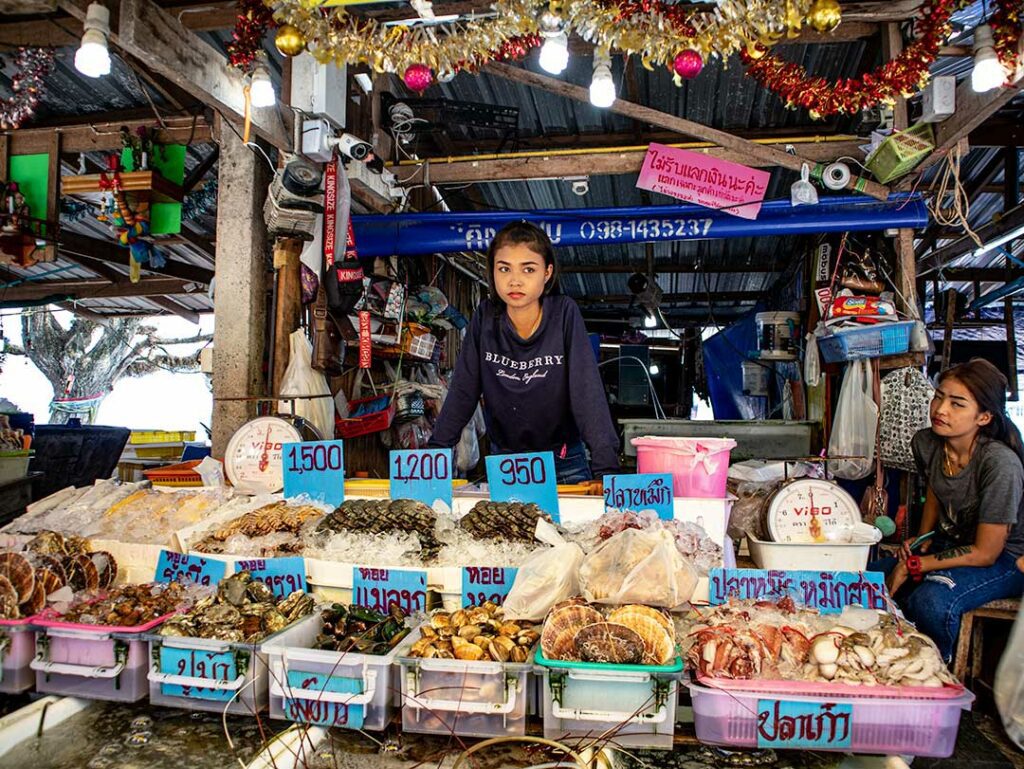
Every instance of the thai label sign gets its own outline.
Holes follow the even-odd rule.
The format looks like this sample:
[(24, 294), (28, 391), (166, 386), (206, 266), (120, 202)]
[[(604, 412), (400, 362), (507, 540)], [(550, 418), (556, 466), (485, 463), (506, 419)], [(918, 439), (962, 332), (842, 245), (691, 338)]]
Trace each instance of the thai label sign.
[(306, 569), (304, 557), (283, 557), (279, 558), (240, 560), (236, 562), (236, 571), (249, 571), (253, 578), (266, 584), (278, 598), (284, 598), (296, 591), (306, 591)]
[(653, 510), (662, 520), (672, 520), (674, 512), (673, 503), (673, 482), (671, 474), (648, 474), (609, 475), (604, 478), (603, 487), (606, 509), (628, 510), (638, 512), (644, 510)]
[(853, 708), (851, 704), (841, 704), (817, 701), (790, 701), (765, 699), (758, 701), (757, 728), (757, 748), (815, 749), (846, 749), (851, 748)]
[(883, 574), (876, 572), (738, 569), (712, 569), (709, 575), (710, 604), (715, 605), (725, 603), (730, 598), (775, 601), (788, 596), (798, 605), (816, 609), (822, 613), (840, 613), (844, 607), (851, 605), (872, 609), (885, 609), (887, 598)]
[(227, 562), (219, 560), (192, 555), (186, 555), (165, 550), (161, 550), (153, 581), (164, 583), (190, 581), (199, 585), (208, 585), (215, 584), (225, 576), (227, 568)]
[[(283, 706), (286, 718), (296, 722), (328, 727), (334, 726), (355, 729), (362, 729), (365, 715), (365, 705), (349, 705), (343, 702), (328, 701), (320, 696), (324, 693), (362, 694), (364, 690), (363, 678), (350, 678), (327, 674), (289, 670), (287, 676), (287, 688)], [(299, 691), (311, 695), (308, 699), (293, 696)]]
[(513, 567), (489, 567), (471, 566), (462, 568), (462, 607), (479, 606), (488, 601), (501, 605), (513, 585), (518, 569)]
[(713, 158), (697, 152), (650, 143), (636, 184), (638, 188), (661, 193), (682, 200), (715, 209), (746, 219), (757, 219), (770, 178), (770, 173), (729, 161)]
[(407, 615), (424, 610), (425, 606), (427, 579), (426, 571), (419, 570), (386, 569), (355, 566), (353, 570), (353, 604), (365, 607), (381, 612), (387, 612), (390, 604), (395, 603)]
[[(235, 655), (232, 651), (214, 652), (204, 650), (160, 645), (159, 650), (159, 667), (161, 673), (191, 678), (209, 679), (212, 683), (234, 681), (239, 674), (237, 669)], [(165, 683), (161, 685), (161, 693), (166, 696), (192, 698), (226, 702), (236, 694), (237, 689), (194, 686)]]

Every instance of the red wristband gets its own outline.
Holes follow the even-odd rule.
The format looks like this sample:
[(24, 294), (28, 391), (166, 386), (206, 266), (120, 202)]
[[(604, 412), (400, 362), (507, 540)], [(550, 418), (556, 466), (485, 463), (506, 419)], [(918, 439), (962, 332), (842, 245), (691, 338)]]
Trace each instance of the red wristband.
[(915, 582), (920, 582), (923, 577), (921, 559), (920, 557), (915, 555), (910, 557), (906, 560), (907, 568), (910, 575)]

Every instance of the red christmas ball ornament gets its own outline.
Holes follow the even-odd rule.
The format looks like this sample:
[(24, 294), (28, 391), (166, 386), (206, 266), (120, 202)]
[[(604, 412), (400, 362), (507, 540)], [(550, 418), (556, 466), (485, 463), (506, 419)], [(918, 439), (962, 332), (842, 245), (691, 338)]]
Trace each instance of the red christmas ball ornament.
[(691, 79), (696, 77), (701, 71), (704, 65), (703, 59), (698, 51), (691, 49), (687, 49), (678, 54), (673, 61), (673, 71), (683, 79)]
[(403, 75), (403, 80), (406, 86), (418, 94), (422, 94), (432, 83), (434, 78), (432, 70), (424, 64), (411, 64), (405, 71)]

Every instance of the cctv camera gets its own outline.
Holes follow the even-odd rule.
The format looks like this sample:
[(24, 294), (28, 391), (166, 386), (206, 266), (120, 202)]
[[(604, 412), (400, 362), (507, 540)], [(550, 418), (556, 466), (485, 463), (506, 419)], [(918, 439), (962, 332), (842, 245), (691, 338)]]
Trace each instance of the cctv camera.
[(589, 191), (589, 181), (585, 179), (581, 180), (572, 181), (572, 192), (578, 196), (585, 196)]
[(349, 133), (343, 133), (336, 141), (339, 149), (343, 154), (352, 159), (361, 161), (374, 152), (372, 145)]

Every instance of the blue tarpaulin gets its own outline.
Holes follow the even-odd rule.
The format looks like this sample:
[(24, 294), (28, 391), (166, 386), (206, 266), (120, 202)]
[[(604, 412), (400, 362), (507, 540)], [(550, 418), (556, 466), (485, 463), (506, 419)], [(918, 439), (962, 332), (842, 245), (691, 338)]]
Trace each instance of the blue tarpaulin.
[(486, 250), (495, 233), (511, 221), (529, 220), (546, 229), (556, 247), (743, 237), (758, 237), (837, 232), (874, 231), (895, 228), (922, 228), (928, 225), (928, 211), (920, 195), (893, 195), (887, 203), (861, 196), (822, 197), (818, 205), (792, 206), (789, 200), (766, 201), (755, 221), (741, 218), (724, 211), (694, 205), (558, 210), (430, 213), (351, 216), (359, 256), (367, 258)]

